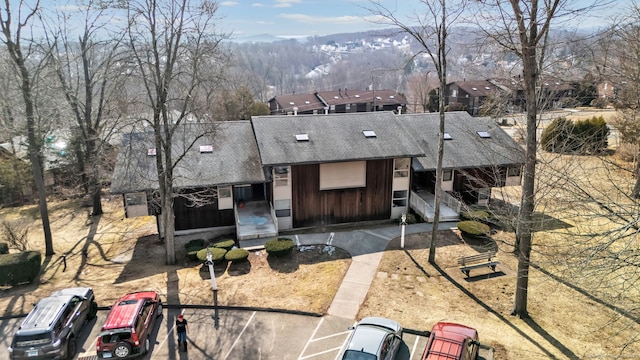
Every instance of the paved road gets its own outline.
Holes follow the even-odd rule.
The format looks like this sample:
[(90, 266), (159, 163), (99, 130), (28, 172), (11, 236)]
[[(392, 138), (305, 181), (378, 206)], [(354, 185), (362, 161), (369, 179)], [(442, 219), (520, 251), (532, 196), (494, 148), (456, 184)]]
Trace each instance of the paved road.
[[(220, 310), (219, 327), (215, 329), (212, 310), (190, 309), (183, 310), (185, 317), (189, 322), (189, 349), (187, 353), (178, 351), (176, 337), (173, 327), (179, 309), (165, 309), (164, 315), (157, 324), (152, 337), (155, 341), (152, 346), (152, 352), (139, 359), (183, 359), (198, 360), (202, 359), (233, 360), (255, 359), (268, 360), (335, 360), (349, 333), (348, 328), (354, 324), (353, 320), (332, 316), (317, 317), (276, 313), (233, 310)], [(107, 311), (100, 311), (96, 320), (90, 321), (79, 336), (77, 360), (96, 360), (95, 342), (100, 326), (107, 316)], [(404, 345), (396, 360), (418, 360), (428, 340), (423, 336), (406, 333), (403, 335)], [(22, 319), (0, 320), (0, 333), (4, 334), (0, 346), (6, 349), (11, 339), (11, 335), (19, 325)], [(491, 360), (493, 356), (488, 350), (483, 350), (484, 359)], [(0, 360), (9, 360), (7, 351), (0, 351)]]

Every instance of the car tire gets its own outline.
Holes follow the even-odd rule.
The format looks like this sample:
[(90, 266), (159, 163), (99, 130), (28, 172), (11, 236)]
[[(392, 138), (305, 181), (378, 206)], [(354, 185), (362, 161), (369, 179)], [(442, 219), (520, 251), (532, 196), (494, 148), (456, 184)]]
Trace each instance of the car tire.
[(150, 348), (150, 341), (147, 337), (144, 342), (143, 354), (145, 354), (149, 352)]
[(116, 358), (124, 358), (128, 357), (131, 353), (132, 349), (131, 345), (125, 342), (120, 342), (114, 347), (113, 354)]
[(66, 357), (67, 360), (71, 360), (74, 359), (76, 353), (77, 347), (76, 339), (74, 338), (69, 338), (67, 342)]
[(88, 320), (92, 320), (97, 317), (98, 306), (96, 302), (95, 301), (91, 301), (91, 304), (90, 302), (87, 318)]

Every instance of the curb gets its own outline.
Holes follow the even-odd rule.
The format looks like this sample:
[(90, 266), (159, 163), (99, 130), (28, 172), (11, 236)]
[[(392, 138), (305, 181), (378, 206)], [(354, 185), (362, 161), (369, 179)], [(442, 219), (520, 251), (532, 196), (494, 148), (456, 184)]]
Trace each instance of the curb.
[[(310, 312), (295, 310), (271, 308), (244, 306), (230, 306), (218, 305), (218, 310), (227, 310), (250, 311), (265, 312), (280, 313), (316, 317), (321, 317), (325, 315), (320, 313)], [(182, 304), (170, 304), (162, 303), (164, 309), (197, 309), (214, 310), (216, 306), (212, 305)], [(17, 315), (0, 316), (0, 321), (26, 317), (28, 314), (19, 314)], [(112, 308), (109, 306), (99, 306), (98, 311), (107, 311)]]

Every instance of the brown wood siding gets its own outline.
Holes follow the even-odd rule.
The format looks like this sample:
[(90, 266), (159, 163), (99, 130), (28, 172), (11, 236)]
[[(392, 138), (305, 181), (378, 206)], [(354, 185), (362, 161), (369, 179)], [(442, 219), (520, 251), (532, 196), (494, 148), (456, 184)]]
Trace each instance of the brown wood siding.
[(391, 214), (393, 159), (367, 161), (366, 178), (366, 187), (319, 191), (319, 164), (291, 166), (293, 228), (335, 224), (362, 221), (390, 219)]
[(225, 226), (230, 226), (235, 224), (234, 209), (218, 210), (218, 203), (217, 198), (213, 203), (200, 207), (191, 207), (187, 206), (187, 200), (178, 196), (174, 201), (175, 223), (175, 230), (183, 230), (203, 228)]

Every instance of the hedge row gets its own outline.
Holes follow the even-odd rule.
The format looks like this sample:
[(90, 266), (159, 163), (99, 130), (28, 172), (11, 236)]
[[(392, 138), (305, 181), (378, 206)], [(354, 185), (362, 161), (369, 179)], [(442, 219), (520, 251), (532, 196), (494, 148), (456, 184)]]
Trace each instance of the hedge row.
[(4, 285), (13, 286), (25, 283), (30, 283), (37, 277), (40, 272), (41, 264), (41, 256), (40, 252), (34, 251), (27, 251), (18, 253), (6, 254), (0, 255), (0, 285)]

